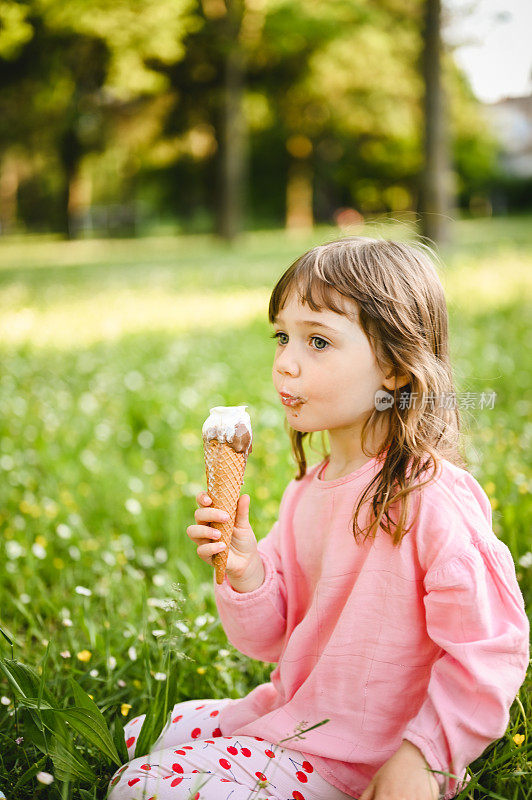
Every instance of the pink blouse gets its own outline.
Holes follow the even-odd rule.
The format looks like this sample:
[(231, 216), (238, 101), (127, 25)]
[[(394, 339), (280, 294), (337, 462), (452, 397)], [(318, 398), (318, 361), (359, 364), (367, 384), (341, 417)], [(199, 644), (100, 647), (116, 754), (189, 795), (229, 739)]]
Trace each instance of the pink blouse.
[[(529, 657), (529, 626), (510, 551), (493, 533), (489, 499), (473, 475), (442, 459), (436, 480), (421, 490), (419, 517), (398, 548), (381, 528), (374, 540), (356, 543), (352, 533), (352, 515), (361, 492), (381, 466), (376, 457), (345, 477), (322, 481), (318, 474), (325, 462), (311, 468), (301, 481), (292, 480), (283, 494), (278, 521), (258, 545), (265, 569), (265, 581), (257, 590), (242, 594), (234, 591), (228, 581), (214, 587), (217, 608), (228, 639), (238, 650), (254, 659), (277, 664), (268, 681), (240, 699), (232, 700), (219, 716), (223, 735), (253, 735), (275, 742), (297, 734), (284, 745), (305, 754), (323, 778), (351, 797), (359, 797), (375, 773), (407, 739), (420, 749), (432, 770), (451, 773), (452, 777), (435, 774), (443, 798), (451, 798), (464, 786), (465, 768), (506, 731), (511, 704), (524, 679)], [(298, 732), (326, 719), (330, 721), (299, 737)], [(358, 520), (365, 526), (367, 513)]]

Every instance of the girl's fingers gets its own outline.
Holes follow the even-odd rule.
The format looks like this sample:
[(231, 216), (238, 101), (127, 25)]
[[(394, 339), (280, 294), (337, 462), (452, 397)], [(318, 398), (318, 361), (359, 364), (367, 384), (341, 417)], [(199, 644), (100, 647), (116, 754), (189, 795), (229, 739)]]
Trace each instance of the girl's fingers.
[(208, 540), (215, 539), (219, 539), (221, 535), (217, 529), (208, 526), (192, 525), (187, 528), (187, 535), (194, 541)]
[(193, 513), (197, 522), (205, 523), (216, 522), (225, 522), (229, 521), (229, 514), (221, 509), (209, 508), (199, 508)]
[(226, 545), (223, 543), (216, 543), (210, 544), (200, 545), (197, 549), (197, 553), (200, 558), (206, 562), (211, 563), (211, 560), (214, 555), (226, 549)]
[(198, 504), (198, 505), (207, 506), (211, 504), (212, 502), (211, 498), (209, 496), (206, 492), (201, 492), (196, 496), (196, 500)]

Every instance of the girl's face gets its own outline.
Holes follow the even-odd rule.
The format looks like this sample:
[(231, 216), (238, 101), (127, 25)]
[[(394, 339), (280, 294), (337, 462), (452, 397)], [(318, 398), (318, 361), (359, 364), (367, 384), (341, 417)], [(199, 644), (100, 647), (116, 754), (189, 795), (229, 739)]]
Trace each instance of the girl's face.
[[(360, 430), (365, 420), (375, 408), (375, 392), (388, 383), (376, 360), (369, 342), (359, 324), (356, 304), (339, 294), (339, 301), (352, 318), (327, 310), (316, 312), (301, 303), (298, 294), (292, 291), (274, 323), (274, 336), (278, 337), (272, 372), (273, 383), (285, 408), (289, 425), (302, 432), (342, 429), (349, 433)], [(298, 400), (283, 399), (284, 393)]]

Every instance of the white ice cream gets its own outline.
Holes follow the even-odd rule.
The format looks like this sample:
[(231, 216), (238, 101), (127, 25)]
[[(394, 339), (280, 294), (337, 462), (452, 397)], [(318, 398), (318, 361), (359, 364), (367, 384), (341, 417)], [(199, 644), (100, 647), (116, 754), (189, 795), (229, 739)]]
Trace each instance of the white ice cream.
[[(203, 438), (206, 440), (216, 439), (222, 443), (226, 442), (230, 444), (234, 442), (237, 431), (236, 432), (237, 425), (244, 426), (249, 433), (250, 440), (248, 453), (251, 449), (252, 435), (251, 420), (249, 415), (246, 410), (246, 405), (225, 407), (221, 406), (215, 407), (210, 409), (210, 414), (203, 424), (202, 431)], [(240, 427), (240, 439), (242, 436), (242, 427)]]

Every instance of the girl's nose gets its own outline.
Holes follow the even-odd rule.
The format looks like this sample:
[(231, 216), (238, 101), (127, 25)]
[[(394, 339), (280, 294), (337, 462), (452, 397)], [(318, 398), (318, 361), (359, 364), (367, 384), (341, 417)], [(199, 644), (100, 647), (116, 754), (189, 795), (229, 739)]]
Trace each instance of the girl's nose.
[(286, 348), (280, 353), (279, 353), (275, 361), (275, 367), (280, 374), (285, 375), (297, 375), (300, 371), (298, 360), (291, 351), (290, 354)]

